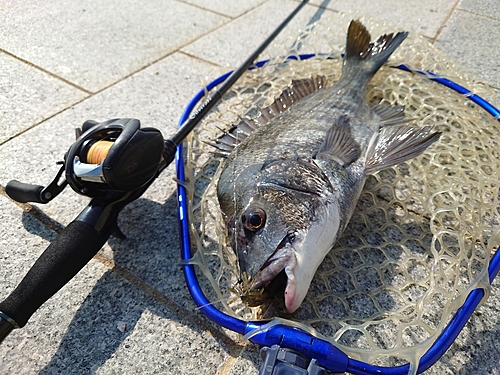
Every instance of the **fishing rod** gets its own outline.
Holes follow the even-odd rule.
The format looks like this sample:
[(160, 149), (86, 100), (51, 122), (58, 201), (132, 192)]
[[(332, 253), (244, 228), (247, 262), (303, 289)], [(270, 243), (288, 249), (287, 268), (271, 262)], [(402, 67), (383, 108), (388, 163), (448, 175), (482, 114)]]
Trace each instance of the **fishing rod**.
[(87, 121), (77, 131), (77, 140), (69, 149), (54, 180), (47, 186), (27, 184), (14, 180), (6, 184), (5, 191), (13, 200), (23, 203), (29, 202), (46, 203), (54, 199), (68, 184), (78, 193), (92, 198), (88, 205), (58, 236), (44, 251), (16, 288), (0, 305), (0, 343), (15, 329), (24, 327), (34, 312), (77, 274), (95, 255), (111, 235), (124, 238), (117, 224), (118, 215), (125, 206), (140, 197), (160, 174), (175, 158), (176, 149), (199, 122), (219, 101), (262, 52), (294, 17), (309, 0), (303, 0), (277, 28), (227, 80), (190, 116), (170, 139), (164, 139), (160, 131), (154, 128), (141, 128), (139, 119), (115, 118), (103, 122)]

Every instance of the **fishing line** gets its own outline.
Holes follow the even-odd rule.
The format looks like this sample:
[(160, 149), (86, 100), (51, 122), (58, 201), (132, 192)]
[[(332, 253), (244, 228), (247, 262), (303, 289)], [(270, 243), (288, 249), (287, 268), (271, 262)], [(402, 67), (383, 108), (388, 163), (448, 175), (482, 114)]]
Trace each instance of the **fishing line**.
[(113, 141), (99, 140), (91, 145), (85, 157), (87, 163), (92, 164), (101, 164), (105, 159), (114, 143)]

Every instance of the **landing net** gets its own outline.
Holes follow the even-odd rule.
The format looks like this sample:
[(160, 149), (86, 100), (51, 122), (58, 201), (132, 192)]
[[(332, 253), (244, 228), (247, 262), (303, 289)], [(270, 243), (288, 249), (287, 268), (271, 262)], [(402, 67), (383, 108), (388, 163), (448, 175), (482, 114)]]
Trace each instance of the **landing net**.
[[(500, 244), (497, 232), (500, 220), (499, 207), (499, 181), (495, 171), (500, 170), (498, 121), (466, 97), (430, 79), (432, 75), (416, 73), (426, 71), (445, 77), (494, 103), (494, 94), (485, 84), (455, 64), (421, 37), (411, 35), (390, 58), (390, 65), (403, 64), (415, 72), (410, 73), (390, 66), (383, 67), (371, 82), (367, 95), (370, 102), (404, 106), (407, 117), (416, 118), (415, 125), (432, 125), (443, 134), (440, 141), (419, 157), (369, 177), (348, 228), (319, 268), (303, 304), (290, 319), (315, 335), (327, 339), (351, 357), (369, 363), (384, 366), (395, 366), (410, 362), (412, 368), (433, 343), (472, 289), (481, 287), (489, 291), (487, 268), (491, 253)], [(267, 56), (286, 56), (311, 53), (315, 57), (300, 61), (274, 57), (264, 66), (246, 73), (190, 137), (184, 156), (190, 202), (191, 239), (194, 256), (190, 263), (197, 265), (200, 284), (207, 297), (217, 308), (240, 319), (251, 320), (274, 317), (278, 313), (272, 308), (247, 308), (229, 289), (237, 283), (236, 258), (228, 244), (216, 194), (220, 157), (212, 154), (215, 150), (204, 142), (214, 139), (242, 118), (252, 118), (258, 115), (258, 108), (268, 105), (295, 79), (325, 75), (330, 85), (339, 79), (348, 22), (357, 17), (369, 30), (373, 38), (394, 30), (390, 26), (351, 14), (322, 19), (286, 43), (274, 46), (267, 52)]]

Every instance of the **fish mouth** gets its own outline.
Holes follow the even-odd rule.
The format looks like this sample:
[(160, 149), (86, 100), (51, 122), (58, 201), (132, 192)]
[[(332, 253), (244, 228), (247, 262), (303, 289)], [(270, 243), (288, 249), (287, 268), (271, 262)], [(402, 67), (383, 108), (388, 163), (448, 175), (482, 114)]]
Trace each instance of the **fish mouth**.
[(292, 243), (295, 237), (294, 235), (288, 234), (283, 239), (270, 257), (263, 264), (255, 275), (254, 281), (252, 284), (251, 290), (266, 288), (273, 282), (280, 273), (290, 266), (293, 268), (297, 261), (294, 247), (293, 249)]

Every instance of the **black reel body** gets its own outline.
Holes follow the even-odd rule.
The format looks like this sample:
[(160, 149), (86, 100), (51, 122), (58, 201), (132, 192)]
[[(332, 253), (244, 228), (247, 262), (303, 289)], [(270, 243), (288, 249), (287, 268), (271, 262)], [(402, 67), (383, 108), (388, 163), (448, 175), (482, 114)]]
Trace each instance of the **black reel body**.
[[(136, 119), (113, 119), (94, 125), (84, 132), (71, 147), (65, 156), (66, 179), (71, 187), (77, 192), (86, 196), (97, 197), (110, 191), (127, 192), (139, 189), (155, 177), (158, 171), (165, 145), (164, 138), (159, 130), (152, 128), (146, 128), (140, 129), (140, 121)], [(89, 122), (84, 124), (83, 130), (89, 127)]]
[[(81, 129), (77, 129), (77, 139), (65, 155), (63, 165), (53, 181), (46, 187), (24, 183), (14, 180), (9, 182), (5, 189), (7, 194), (13, 199), (22, 203), (30, 202), (47, 203), (60, 193), (68, 183), (77, 192), (86, 196), (107, 199), (114, 196), (140, 189), (157, 176), (161, 166), (165, 164), (163, 158), (166, 143), (160, 131), (154, 128), (140, 128), (140, 121), (136, 119), (122, 118), (115, 118), (104, 122), (86, 121)], [(62, 183), (58, 182), (65, 169), (65, 179)]]

